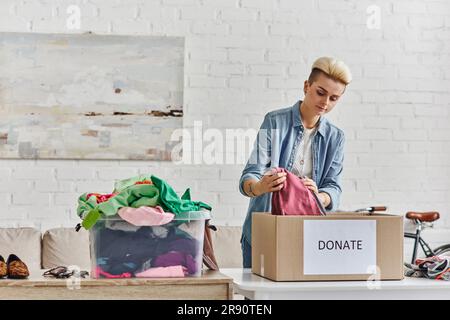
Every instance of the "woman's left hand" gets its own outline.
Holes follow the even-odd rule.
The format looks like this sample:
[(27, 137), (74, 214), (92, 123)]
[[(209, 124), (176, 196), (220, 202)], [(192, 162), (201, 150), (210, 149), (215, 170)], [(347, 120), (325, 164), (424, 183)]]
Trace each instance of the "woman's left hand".
[(309, 177), (305, 177), (301, 179), (306, 187), (317, 195), (319, 194), (318, 189), (316, 184), (313, 180), (308, 178)]

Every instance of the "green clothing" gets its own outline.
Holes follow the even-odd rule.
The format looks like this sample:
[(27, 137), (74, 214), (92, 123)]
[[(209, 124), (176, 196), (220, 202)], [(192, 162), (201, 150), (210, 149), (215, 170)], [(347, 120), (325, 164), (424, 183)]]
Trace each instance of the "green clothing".
[(183, 200), (191, 200), (190, 189), (189, 187), (184, 193), (181, 198)]
[(129, 187), (136, 184), (136, 182), (141, 182), (147, 180), (147, 181), (151, 181), (151, 175), (149, 174), (145, 174), (147, 175), (142, 175), (136, 176), (131, 178), (118, 181), (114, 184), (114, 193), (116, 192), (120, 192)]
[(91, 196), (88, 200), (86, 193), (79, 197), (77, 213), (84, 220), (82, 224), (84, 228), (94, 225), (96, 221), (100, 218), (101, 214), (105, 216), (111, 216), (116, 215), (120, 208), (127, 207), (137, 208), (143, 206), (149, 206), (154, 207), (159, 205), (159, 191), (155, 186), (146, 184), (139, 184), (137, 185), (131, 185), (107, 201), (97, 204), (97, 200), (95, 196)]
[[(113, 216), (117, 214), (120, 208), (125, 207), (137, 208), (143, 206), (154, 207), (158, 205), (162, 207), (164, 211), (174, 213), (179, 223), (183, 223), (187, 219), (195, 219), (196, 215), (192, 212), (197, 212), (202, 216), (210, 216), (201, 209), (213, 210), (210, 206), (202, 202), (192, 201), (189, 187), (180, 199), (175, 191), (163, 180), (152, 175), (141, 175), (136, 177), (119, 181), (115, 183), (114, 190), (115, 195), (104, 202), (97, 203), (97, 198), (94, 196), (87, 198), (88, 193), (81, 195), (78, 200), (77, 214), (84, 221), (80, 224), (86, 229), (91, 228), (98, 220), (107, 216)], [(151, 180), (154, 185), (146, 184), (134, 184), (146, 180)]]
[(160, 197), (159, 200), (164, 210), (173, 213), (177, 216), (181, 213), (193, 211), (198, 211), (202, 208), (209, 210), (213, 210), (210, 206), (202, 202), (198, 202), (190, 200), (190, 190), (188, 189), (186, 190), (181, 199), (179, 197), (172, 187), (168, 185), (165, 181), (153, 175), (152, 174), (151, 180), (156, 187), (158, 188)]

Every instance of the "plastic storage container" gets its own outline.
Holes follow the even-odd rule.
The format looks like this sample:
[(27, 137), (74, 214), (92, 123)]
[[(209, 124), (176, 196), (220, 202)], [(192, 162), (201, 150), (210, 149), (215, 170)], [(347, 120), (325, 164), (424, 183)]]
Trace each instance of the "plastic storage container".
[(140, 277), (144, 278), (167, 277), (197, 277), (201, 275), (203, 256), (203, 246), (205, 222), (210, 216), (208, 211), (194, 211), (180, 214), (167, 224), (159, 226), (135, 226), (123, 220), (118, 216), (109, 217), (105, 219), (100, 219), (90, 230), (91, 278), (127, 278)]

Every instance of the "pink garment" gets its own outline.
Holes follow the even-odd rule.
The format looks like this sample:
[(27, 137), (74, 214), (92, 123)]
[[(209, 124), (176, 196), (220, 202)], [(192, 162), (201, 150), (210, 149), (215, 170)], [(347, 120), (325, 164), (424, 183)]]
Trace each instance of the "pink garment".
[(126, 221), (133, 225), (138, 226), (157, 226), (166, 224), (173, 220), (175, 214), (171, 213), (164, 212), (160, 206), (152, 207), (148, 207), (144, 206), (138, 208), (124, 207), (119, 209), (118, 213), (121, 218)]
[(128, 272), (122, 273), (124, 274), (114, 275), (104, 271), (101, 267), (97, 266), (95, 270), (94, 269), (95, 277), (96, 278), (104, 277), (107, 278), (131, 278), (132, 276), (132, 274)]
[(183, 266), (179, 265), (174, 266), (150, 268), (142, 272), (138, 273), (136, 273), (136, 277), (146, 278), (177, 277), (184, 277), (187, 273), (187, 268)]
[(277, 168), (273, 171), (277, 173), (282, 172), (287, 172), (286, 180), (283, 187), (280, 191), (273, 192), (272, 197), (272, 215), (324, 215), (325, 211), (317, 196), (310, 190), (306, 187), (301, 179), (283, 168)]

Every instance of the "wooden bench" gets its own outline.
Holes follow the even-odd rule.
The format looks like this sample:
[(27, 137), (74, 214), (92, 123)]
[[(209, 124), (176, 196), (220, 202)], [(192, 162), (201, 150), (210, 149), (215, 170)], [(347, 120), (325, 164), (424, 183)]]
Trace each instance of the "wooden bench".
[(229, 300), (233, 299), (233, 283), (232, 278), (224, 275), (217, 271), (204, 270), (201, 277), (173, 278), (140, 278), (118, 279), (99, 279), (81, 278), (57, 279), (42, 276), (43, 271), (30, 272), (30, 277), (24, 280), (8, 279), (0, 279), (0, 299), (37, 299), (41, 300), (58, 299), (141, 299), (168, 299)]

